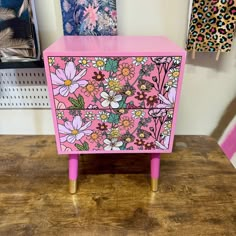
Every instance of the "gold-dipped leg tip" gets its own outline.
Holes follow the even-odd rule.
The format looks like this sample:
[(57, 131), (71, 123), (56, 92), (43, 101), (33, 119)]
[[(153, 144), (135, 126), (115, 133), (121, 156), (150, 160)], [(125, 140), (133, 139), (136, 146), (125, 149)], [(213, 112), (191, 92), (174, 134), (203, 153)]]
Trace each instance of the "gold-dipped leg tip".
[(77, 191), (77, 180), (69, 180), (69, 191), (71, 194), (75, 194)]
[(158, 179), (155, 179), (151, 178), (151, 189), (154, 193), (155, 192), (158, 190)]

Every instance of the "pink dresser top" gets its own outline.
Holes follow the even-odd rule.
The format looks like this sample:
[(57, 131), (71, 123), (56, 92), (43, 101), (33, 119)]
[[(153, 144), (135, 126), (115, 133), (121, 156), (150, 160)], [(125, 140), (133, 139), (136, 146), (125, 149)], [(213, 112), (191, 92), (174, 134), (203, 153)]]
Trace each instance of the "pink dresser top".
[(160, 55), (163, 56), (167, 55), (172, 56), (183, 56), (187, 53), (181, 48), (167, 38), (163, 36), (63, 36), (54, 43), (44, 51), (44, 56), (76, 56), (80, 55), (85, 56), (146, 56), (156, 56)]

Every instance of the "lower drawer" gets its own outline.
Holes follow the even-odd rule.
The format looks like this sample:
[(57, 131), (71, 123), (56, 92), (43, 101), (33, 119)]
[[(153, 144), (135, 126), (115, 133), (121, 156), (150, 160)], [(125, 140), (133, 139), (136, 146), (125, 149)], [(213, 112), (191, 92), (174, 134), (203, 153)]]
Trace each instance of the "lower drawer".
[(169, 152), (172, 145), (170, 145), (173, 115), (173, 109), (159, 109), (155, 108), (151, 109), (135, 109), (99, 110), (56, 110), (56, 128), (58, 152), (61, 154), (79, 153), (106, 152), (130, 152), (134, 151), (139, 152), (159, 152)]

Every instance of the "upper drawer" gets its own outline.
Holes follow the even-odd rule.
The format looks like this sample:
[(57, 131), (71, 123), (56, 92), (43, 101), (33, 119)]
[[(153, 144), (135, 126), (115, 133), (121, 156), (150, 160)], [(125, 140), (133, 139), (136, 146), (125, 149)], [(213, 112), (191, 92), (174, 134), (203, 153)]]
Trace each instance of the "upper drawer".
[(163, 108), (173, 108), (180, 79), (182, 75), (182, 57), (177, 55), (176, 57), (164, 56), (160, 57), (48, 57), (48, 82), (52, 84), (50, 87), (53, 98), (65, 104), (65, 109), (101, 109), (134, 108), (136, 107), (145, 109), (154, 107)]

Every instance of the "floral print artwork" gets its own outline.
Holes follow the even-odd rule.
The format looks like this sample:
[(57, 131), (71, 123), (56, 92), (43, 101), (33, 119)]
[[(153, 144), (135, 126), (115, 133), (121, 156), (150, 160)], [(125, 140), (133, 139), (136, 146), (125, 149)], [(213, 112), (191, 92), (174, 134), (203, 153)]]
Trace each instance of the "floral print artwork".
[(61, 5), (62, 15), (63, 21), (64, 35), (117, 35), (117, 25), (116, 4), (116, 0), (61, 0)]
[(191, 51), (192, 50), (198, 51), (209, 52), (217, 51), (226, 52), (230, 51), (233, 41), (235, 29), (236, 21), (236, 0), (192, 0), (192, 8), (190, 20), (188, 36), (186, 48)]
[(149, 151), (154, 150), (168, 150), (171, 135), (176, 96), (180, 75), (181, 57), (53, 57), (49, 57), (49, 67), (56, 111), (58, 130), (62, 150), (82, 151), (141, 150)]

